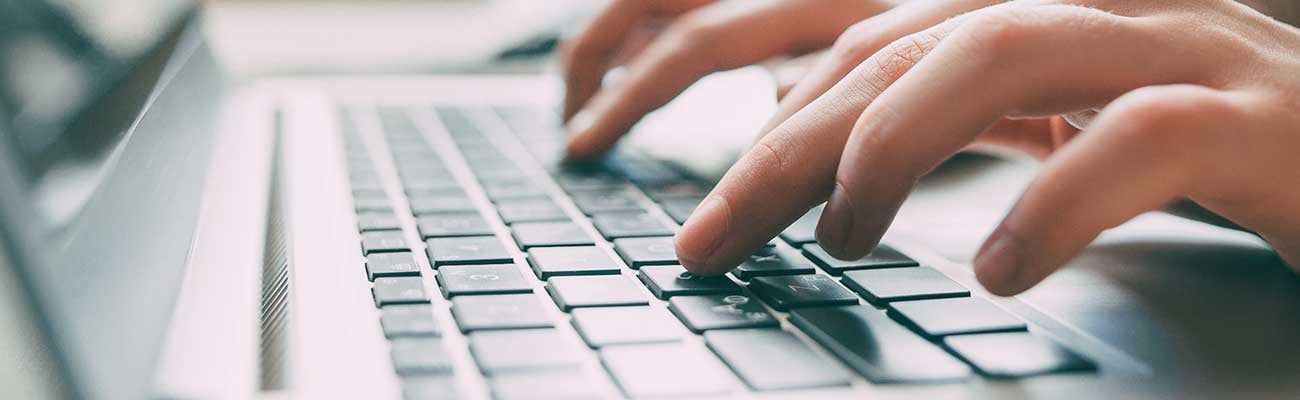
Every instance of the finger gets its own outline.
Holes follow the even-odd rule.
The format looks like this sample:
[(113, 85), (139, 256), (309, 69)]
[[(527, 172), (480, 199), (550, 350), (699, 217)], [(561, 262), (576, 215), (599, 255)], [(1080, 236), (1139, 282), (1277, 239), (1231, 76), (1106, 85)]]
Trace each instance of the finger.
[(769, 240), (814, 205), (824, 201), (831, 188), (840, 151), (857, 116), (876, 96), (938, 43), (933, 39), (954, 26), (946, 23), (898, 40), (861, 64), (850, 74), (861, 79), (845, 79), (764, 137), (730, 169), (677, 235), (677, 253), (684, 266), (695, 273), (716, 274), (727, 271)]
[(566, 52), (565, 68), (564, 72), (566, 85), (564, 119), (568, 120), (583, 106), (600, 87), (600, 82), (611, 61), (618, 52), (630, 33), (640, 26), (642, 22), (651, 17), (676, 15), (707, 3), (712, 0), (619, 0), (612, 3), (600, 12), (582, 32), (574, 39)]
[(975, 271), (978, 279), (991, 293), (1007, 296), (1017, 294), (1033, 286), (1066, 263), (1105, 230), (1123, 223), (1144, 212), (1155, 210), (1188, 193), (1199, 181), (1194, 173), (1205, 160), (1215, 160), (1219, 149), (1208, 145), (1211, 139), (1233, 129), (1237, 107), (1227, 95), (1205, 87), (1186, 85), (1174, 85), (1143, 88), (1123, 96), (1107, 107), (1085, 134), (1053, 156), (985, 244), (975, 260)]
[[(1206, 66), (1182, 61), (1155, 38), (1163, 36), (1137, 19), (1116, 16), (1096, 9), (1068, 6), (1020, 6), (1010, 2), (971, 13), (952, 22), (962, 25), (928, 56), (883, 93), (860, 116), (840, 160), (834, 188), (817, 230), (819, 242), (831, 255), (852, 260), (869, 252), (892, 221), (896, 209), (919, 177), (968, 144), (1001, 118), (1048, 115), (1099, 106), (1123, 93), (1147, 85), (1199, 81)], [(943, 110), (943, 118), (935, 118), (935, 110)]]
[(859, 15), (874, 11), (859, 0), (802, 0), (798, 1), (769, 1), (757, 6), (749, 2), (725, 2), (699, 10), (670, 26), (660, 38), (652, 43), (628, 65), (627, 75), (619, 85), (601, 91), (570, 125), (570, 141), (566, 150), (569, 157), (581, 159), (598, 156), (607, 150), (643, 116), (667, 103), (694, 82), (708, 73), (752, 64), (776, 55), (807, 50), (826, 46)]
[(935, 25), (948, 18), (996, 3), (994, 0), (916, 0), (907, 2), (886, 12), (855, 24), (836, 40), (828, 54), (812, 67), (803, 79), (799, 80), (782, 98), (777, 110), (760, 131), (759, 139), (782, 122), (823, 94), (861, 63), (890, 43), (908, 35)]

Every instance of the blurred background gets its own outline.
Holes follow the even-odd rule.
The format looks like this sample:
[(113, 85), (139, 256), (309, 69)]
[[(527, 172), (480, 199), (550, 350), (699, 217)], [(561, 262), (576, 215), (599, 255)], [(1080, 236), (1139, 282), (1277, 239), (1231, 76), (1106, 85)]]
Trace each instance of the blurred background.
[(580, 27), (582, 22), (609, 0), (203, 0), (207, 13), (206, 29), (221, 62), (236, 76), (256, 76), (272, 74), (483, 72), (535, 72), (544, 67), (549, 57), (536, 57), (552, 49), (560, 36)]

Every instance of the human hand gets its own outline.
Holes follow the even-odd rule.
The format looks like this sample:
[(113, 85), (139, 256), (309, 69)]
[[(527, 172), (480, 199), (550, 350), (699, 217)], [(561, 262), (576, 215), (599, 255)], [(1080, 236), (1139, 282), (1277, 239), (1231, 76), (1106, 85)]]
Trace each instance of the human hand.
[[(1041, 172), (983, 246), (974, 263), (979, 281), (994, 294), (1013, 295), (1033, 286), (1077, 254), (1102, 231), (1183, 197), (1261, 235), (1291, 266), (1300, 266), (1300, 72), (1300, 31), (1229, 0), (1178, 2), (1118, 0), (1013, 1), (982, 8), (893, 39), (870, 28), (852, 29), (834, 47), (826, 62), (786, 97), (767, 134), (727, 174), (677, 235), (677, 252), (684, 266), (696, 273), (717, 274), (731, 268), (815, 204), (828, 201), (817, 231), (819, 242), (835, 257), (858, 258), (874, 247), (918, 178), (955, 152), (980, 141), (1039, 146), (1046, 160)], [(1030, 119), (1084, 111), (1101, 111), (1080, 135), (1056, 119)], [(935, 16), (909, 4), (861, 24), (902, 14)], [(875, 21), (884, 26), (904, 22)]]
[[(889, 9), (890, 3), (884, 0), (777, 0), (712, 2), (708, 0), (617, 0), (604, 9), (569, 46), (564, 56), (566, 88), (564, 118), (569, 126), (568, 157), (578, 159), (596, 157), (612, 147), (621, 136), (646, 114), (670, 101), (698, 79), (712, 72), (745, 66), (777, 56), (799, 54), (828, 46), (853, 23)], [(627, 58), (627, 74), (617, 86), (601, 88), (601, 80), (607, 70), (619, 58)], [(641, 50), (629, 43), (637, 33), (665, 18), (672, 21)]]

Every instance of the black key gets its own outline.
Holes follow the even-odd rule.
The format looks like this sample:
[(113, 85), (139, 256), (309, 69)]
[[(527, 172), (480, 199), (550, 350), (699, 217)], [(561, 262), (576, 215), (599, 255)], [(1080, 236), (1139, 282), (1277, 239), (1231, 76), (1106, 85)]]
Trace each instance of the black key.
[(537, 247), (528, 250), (530, 264), (539, 279), (548, 279), (554, 276), (619, 274), (620, 268), (603, 250), (594, 246), (567, 246), (565, 247)]
[(390, 338), (406, 336), (440, 336), (438, 327), (433, 317), (432, 307), (427, 304), (398, 304), (381, 307), (381, 326), (386, 337)]
[[(450, 193), (457, 193), (461, 191), (460, 184), (450, 178), (445, 179), (429, 180), (407, 180), (403, 181), (403, 187), (407, 192), (426, 193), (439, 193), (443, 194)], [(416, 206), (424, 206), (426, 203), (411, 203), (413, 211), (421, 209)]]
[(807, 275), (775, 276), (754, 278), (749, 285), (749, 289), (775, 309), (783, 311), (793, 308), (818, 306), (849, 305), (858, 304), (858, 298), (850, 291), (846, 289), (829, 276), (811, 274)]
[(670, 199), (687, 198), (703, 198), (711, 190), (707, 187), (693, 182), (675, 182), (667, 184), (643, 188), (648, 196), (657, 201), (665, 201)]
[(750, 256), (732, 271), (738, 279), (748, 280), (754, 277), (764, 276), (807, 274), (812, 274), (816, 271), (814, 265), (798, 252), (782, 247), (765, 247)]
[(971, 373), (967, 366), (935, 345), (902, 327), (882, 313), (868, 306), (846, 306), (796, 309), (790, 313), (790, 321), (864, 377), (875, 383), (891, 383), (954, 380), (964, 379)]
[(513, 199), (543, 197), (548, 197), (546, 191), (525, 180), (504, 180), (484, 182), (483, 187), (488, 197), (494, 201)]
[(449, 298), (454, 296), (465, 295), (528, 293), (533, 290), (520, 272), (515, 264), (491, 264), (489, 265), (454, 265), (441, 267), (435, 277), (445, 296)]
[(357, 214), (358, 229), (362, 232), (380, 230), (393, 230), (400, 229), (400, 222), (394, 214), (386, 212), (364, 212)]
[(532, 294), (509, 294), (507, 295), (461, 296), (452, 299), (452, 314), (463, 333), (480, 330), (546, 328), (554, 326), (541, 300)]
[(600, 353), (601, 361), (627, 396), (633, 398), (720, 397), (730, 392), (734, 381), (730, 372), (711, 354), (705, 350), (678, 344), (653, 344), (655, 345), (616, 346), (603, 349)]
[(697, 333), (709, 330), (721, 329), (775, 327), (779, 325), (777, 319), (763, 307), (761, 303), (745, 295), (736, 294), (732, 295), (696, 296), (685, 296), (675, 297), (669, 300), (669, 309), (692, 331)]
[(385, 278), (376, 278), (373, 283), (372, 292), (376, 306), (381, 306), (393, 304), (428, 303), (429, 299), (425, 293), (421, 279), (417, 277), (389, 277)]
[(574, 174), (564, 173), (555, 177), (556, 181), (562, 188), (568, 192), (592, 191), (620, 189), (626, 186), (626, 181), (621, 178), (606, 174)]
[(672, 237), (659, 237), (631, 238), (617, 239), (613, 241), (616, 251), (629, 266), (635, 269), (647, 265), (669, 265), (679, 263), (675, 251), (675, 247)]
[(549, 280), (547, 286), (547, 290), (561, 309), (567, 311), (580, 307), (593, 307), (639, 305), (648, 304), (648, 300), (629, 279), (620, 275), (602, 275), (600, 276), (578, 276), (556, 277)]
[(861, 295), (871, 303), (880, 306), (889, 302), (952, 297), (970, 296), (970, 292), (964, 287), (933, 268), (921, 266), (912, 268), (896, 268), (873, 270), (846, 271), (841, 282), (846, 286)]
[(698, 206), (702, 198), (696, 197), (690, 197), (686, 198), (677, 198), (664, 200), (660, 203), (666, 213), (671, 217), (679, 224), (684, 224), (689, 217)]
[(603, 307), (575, 309), (572, 313), (574, 327), (590, 347), (597, 348), (612, 345), (671, 342), (681, 340), (680, 329), (675, 321), (661, 310), (651, 308), (647, 306), (632, 306), (630, 307)]
[(390, 353), (396, 372), (401, 376), (441, 374), (450, 374), (452, 370), (452, 361), (449, 354), (443, 348), (440, 340), (433, 338), (409, 338), (397, 338), (390, 341)]
[(588, 215), (592, 215), (596, 213), (613, 212), (640, 211), (645, 211), (637, 202), (635, 198), (626, 190), (617, 190), (615, 191), (606, 191), (584, 192), (573, 194), (573, 199), (578, 208)]
[(801, 217), (784, 230), (779, 236), (792, 246), (798, 248), (803, 244), (816, 242), (815, 233), (815, 229), (819, 220), (821, 215), (822, 207), (818, 206)]
[(918, 263), (889, 246), (885, 245), (879, 245), (867, 255), (855, 260), (839, 260), (830, 255), (817, 243), (803, 245), (803, 251), (819, 266), (828, 273), (837, 276), (848, 270), (890, 268), (916, 266)]
[(466, 196), (459, 194), (444, 194), (446, 195), (425, 196), (409, 198), (410, 207), (413, 213), (418, 214), (460, 212), (472, 212), (478, 210), (472, 201)]
[(514, 224), (511, 228), (514, 237), (521, 249), (546, 246), (560, 246), (593, 245), (594, 241), (580, 226), (572, 222), (531, 222)]
[(1068, 372), (1091, 371), (1097, 369), (1094, 363), (1048, 339), (1026, 332), (1001, 333), (951, 336), (944, 339), (944, 343), (961, 357), (969, 362), (984, 375), (996, 378), (1014, 378), (1045, 374)]
[(470, 349), (481, 371), (488, 376), (500, 373), (512, 373), (531, 370), (576, 368), (580, 366), (582, 361), (579, 357), (581, 349), (554, 329), (528, 329), (524, 330), (488, 331), (475, 332), (469, 335)]
[(848, 385), (850, 376), (839, 364), (825, 358), (790, 333), (776, 329), (744, 329), (740, 330), (718, 330), (704, 333), (706, 344), (738, 375), (753, 389), (761, 391), (799, 389)]
[(490, 225), (476, 212), (462, 212), (456, 213), (425, 214), (417, 217), (417, 226), (423, 238), (469, 236), (493, 235), (493, 231)]
[(380, 197), (358, 197), (354, 199), (354, 207), (357, 212), (375, 211), (386, 212), (391, 212), (393, 208), (389, 199), (386, 197), (378, 196)]
[(446, 265), (469, 264), (484, 264), (507, 263), (512, 261), (512, 256), (505, 246), (494, 236), (479, 236), (475, 237), (441, 238), (428, 239), (427, 248), (432, 265), (436, 268)]
[(368, 255), (373, 253), (386, 252), (409, 251), (409, 246), (406, 244), (405, 237), (402, 231), (370, 231), (362, 233), (362, 245), (363, 253)]
[(643, 212), (620, 212), (616, 213), (600, 213), (592, 216), (592, 221), (595, 226), (606, 238), (611, 240), (619, 238), (632, 237), (663, 236), (668, 236), (673, 234), (672, 228), (657, 217), (651, 214)]
[(403, 400), (454, 400), (460, 398), (457, 391), (454, 377), (450, 376), (443, 376), (431, 375), (429, 376), (417, 376), (402, 378), (402, 384)]
[(593, 384), (597, 380), (580, 371), (566, 370), (552, 370), (536, 371), (518, 372), (494, 375), (489, 378), (488, 382), (492, 392), (493, 399), (500, 400), (558, 400), (601, 399), (608, 396), (600, 391), (605, 387), (601, 384)]
[(368, 279), (372, 281), (379, 277), (404, 276), (419, 276), (420, 272), (412, 253), (406, 252), (395, 252), (393, 253), (381, 253), (371, 254), (366, 256), (366, 267)]
[(569, 221), (568, 215), (549, 198), (530, 198), (526, 199), (505, 200), (496, 203), (498, 213), (506, 224), (511, 224), (523, 222), (554, 221)]
[(987, 300), (977, 297), (952, 298), (896, 302), (889, 304), (891, 315), (930, 338), (959, 334), (982, 333), (1026, 330), (1026, 324), (1018, 318), (1003, 310)]
[(640, 269), (639, 279), (643, 281), (655, 296), (661, 299), (667, 299), (674, 296), (694, 295), (732, 294), (740, 292), (740, 287), (725, 276), (706, 277), (689, 273), (682, 266), (647, 266)]

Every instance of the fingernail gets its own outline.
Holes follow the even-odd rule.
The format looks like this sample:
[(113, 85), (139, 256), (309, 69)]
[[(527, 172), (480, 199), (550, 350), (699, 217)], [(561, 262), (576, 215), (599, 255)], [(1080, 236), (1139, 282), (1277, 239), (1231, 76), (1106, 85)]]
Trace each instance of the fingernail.
[(694, 272), (709, 272), (700, 270), (712, 267), (707, 264), (711, 255), (726, 236), (729, 228), (729, 211), (723, 201), (716, 196), (709, 196), (695, 210), (683, 226), (676, 237), (677, 256), (683, 265)]
[(1017, 238), (998, 229), (994, 234), (974, 261), (977, 278), (989, 291), (999, 295), (1011, 295), (1018, 291), (1018, 279), (1021, 269), (1021, 244)]
[(853, 210), (847, 198), (847, 194), (837, 185), (830, 196), (818, 224), (816, 231), (817, 240), (828, 253), (835, 255), (843, 253), (852, 226)]

